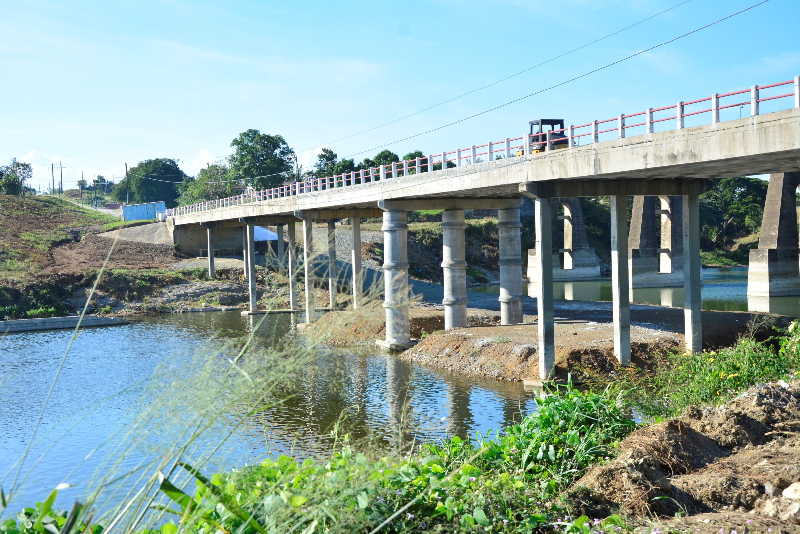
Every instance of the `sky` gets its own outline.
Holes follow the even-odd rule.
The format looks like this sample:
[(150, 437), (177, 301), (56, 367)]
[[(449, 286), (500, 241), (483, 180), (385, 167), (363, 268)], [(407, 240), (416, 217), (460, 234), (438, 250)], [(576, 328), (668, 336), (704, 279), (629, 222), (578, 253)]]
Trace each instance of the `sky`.
[[(62, 162), (65, 188), (74, 187), (81, 175), (121, 179), (125, 165), (156, 157), (176, 158), (189, 176), (208, 164), (224, 160), (231, 152), (230, 141), (250, 127), (286, 138), (307, 170), (322, 146), (330, 147), (342, 157), (372, 157), (383, 145), (401, 155), (416, 149), (431, 153), (522, 135), (530, 119), (545, 117), (580, 123), (761, 84), (788, 80), (800, 73), (800, 42), (797, 38), (800, 4), (797, 0), (771, 0), (747, 12), (682, 39), (571, 82), (566, 80), (667, 40), (753, 4), (760, 0), (527, 0), (444, 0), (392, 2), (254, 1), (18, 1), (0, 0), (0, 165), (16, 158), (33, 164), (35, 187), (45, 187), (50, 181), (50, 164)], [(670, 7), (670, 11), (505, 81), (383, 127), (378, 126), (504, 78), (627, 27)], [(400, 143), (389, 143), (463, 118), (521, 96), (540, 93), (497, 110)]]

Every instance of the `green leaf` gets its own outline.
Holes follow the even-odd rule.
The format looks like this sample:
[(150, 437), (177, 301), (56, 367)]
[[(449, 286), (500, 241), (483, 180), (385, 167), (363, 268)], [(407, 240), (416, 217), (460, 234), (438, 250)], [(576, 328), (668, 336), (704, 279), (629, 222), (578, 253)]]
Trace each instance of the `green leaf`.
[(479, 525), (486, 526), (491, 525), (491, 522), (486, 515), (482, 508), (476, 507), (474, 510), (472, 515)]
[(367, 492), (362, 492), (357, 495), (358, 507), (361, 509), (366, 509), (367, 506), (369, 501), (368, 497), (366, 493)]
[(298, 508), (304, 505), (308, 501), (307, 497), (300, 495), (291, 495), (288, 500), (288, 502), (293, 508)]
[(161, 534), (177, 534), (178, 529), (177, 525), (171, 522), (162, 525), (162, 526), (160, 530)]

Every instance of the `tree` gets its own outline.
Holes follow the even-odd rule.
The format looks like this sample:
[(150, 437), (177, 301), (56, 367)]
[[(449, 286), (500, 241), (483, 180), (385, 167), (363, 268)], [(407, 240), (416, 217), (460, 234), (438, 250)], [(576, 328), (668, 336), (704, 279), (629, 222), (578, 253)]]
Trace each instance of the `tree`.
[(190, 179), (184, 182), (179, 188), (179, 192), (178, 205), (186, 205), (206, 200), (211, 200), (228, 197), (234, 195), (234, 185), (236, 185), (236, 181), (230, 177), (229, 168), (223, 164), (210, 164), (205, 168), (201, 169), (195, 179)]
[(700, 214), (701, 218), (701, 234), (704, 248), (709, 249), (729, 248), (737, 239), (759, 231), (761, 223), (768, 182), (756, 178), (742, 177), (732, 177), (715, 181), (713, 187), (701, 196)]
[(376, 155), (373, 161), (377, 165), (388, 165), (394, 162), (398, 162), (399, 158), (397, 154), (394, 153), (389, 150), (383, 150)]
[(178, 196), (180, 184), (185, 180), (186, 176), (175, 160), (168, 158), (156, 158), (141, 162), (129, 170), (128, 174), (113, 190), (112, 195), (116, 200), (134, 203), (164, 201), (168, 206), (173, 207)]
[(0, 193), (10, 195), (15, 195), (20, 196), (24, 194), (27, 189), (26, 182), (30, 180), (32, 176), (32, 166), (28, 163), (19, 162), (13, 158), (11, 162), (8, 166), (0, 166)]
[(258, 189), (272, 187), (283, 183), (292, 176), (296, 158), (294, 151), (290, 148), (282, 136), (276, 135), (263, 134), (256, 129), (247, 129), (231, 142), (234, 152), (229, 158), (230, 174), (232, 178), (238, 179)]
[(328, 148), (323, 148), (317, 156), (317, 160), (314, 164), (314, 169), (310, 174), (317, 178), (330, 176), (335, 174), (335, 168), (338, 162), (338, 155), (332, 150)]

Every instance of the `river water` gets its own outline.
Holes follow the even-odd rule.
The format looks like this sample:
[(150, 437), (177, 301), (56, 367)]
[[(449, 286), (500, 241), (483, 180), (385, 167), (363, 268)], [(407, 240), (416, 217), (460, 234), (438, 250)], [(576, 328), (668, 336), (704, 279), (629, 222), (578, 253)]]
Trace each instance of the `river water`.
[[(191, 365), (199, 353), (210, 353), (209, 347), (244, 336), (248, 330), (247, 319), (234, 312), (183, 314), (156, 318), (117, 327), (88, 329), (80, 334), (66, 357), (58, 380), (50, 390), (72, 333), (61, 331), (13, 334), (0, 337), (0, 486), (7, 491), (18, 482), (10, 509), (15, 510), (41, 499), (62, 481), (73, 485), (59, 496), (59, 504), (65, 508), (75, 499), (83, 499), (120, 450), (125, 450), (124, 457), (114, 469), (120, 474), (141, 464), (143, 458), (169, 445), (167, 433), (155, 429), (131, 449), (122, 445), (132, 441), (128, 432), (152, 400), (153, 391), (169, 391), (176, 377), (159, 371), (166, 362), (172, 366)], [(410, 429), (404, 438), (422, 441), (438, 440), (453, 434), (468, 436), (499, 428), (534, 410), (534, 402), (519, 384), (466, 379), (410, 365), (384, 355), (320, 354), (292, 388), (293, 394), (284, 402), (261, 413), (248, 424), (236, 428), (203, 470), (210, 471), (234, 468), (286, 453), (302, 457), (324, 455), (332, 445), (331, 429), (344, 413), (348, 414), (340, 429), (355, 438), (392, 439), (401, 418)], [(256, 339), (263, 344), (271, 343), (271, 332), (289, 330), (289, 316), (273, 316)], [(214, 443), (231, 430), (219, 423), (205, 438)], [(221, 356), (231, 356), (237, 351), (229, 346)], [(33, 442), (32, 435), (43, 413), (42, 423)], [(21, 470), (17, 461), (27, 455)]]

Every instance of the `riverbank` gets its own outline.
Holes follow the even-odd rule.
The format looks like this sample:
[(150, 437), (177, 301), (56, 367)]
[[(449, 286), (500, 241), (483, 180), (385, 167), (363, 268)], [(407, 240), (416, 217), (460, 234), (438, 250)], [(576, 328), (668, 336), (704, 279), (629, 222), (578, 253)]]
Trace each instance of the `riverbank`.
[[(721, 351), (663, 359), (651, 368), (613, 377), (619, 387), (609, 388), (611, 381), (586, 384), (583, 392), (570, 385), (557, 386), (536, 399), (538, 409), (518, 422), (471, 440), (456, 437), (425, 445), (409, 439), (393, 445), (349, 438), (344, 417), (328, 454), (302, 461), (289, 454), (209, 477), (186, 463), (159, 475), (160, 494), (142, 497), (167, 513), (154, 522), (136, 523), (139, 528), (161, 528), (161, 532), (205, 532), (212, 531), (337, 533), (369, 532), (379, 527), (382, 532), (638, 532), (725, 532), (800, 532), (800, 476), (797, 435), (800, 430), (800, 324), (785, 334), (764, 342), (746, 339)], [(253, 391), (264, 391), (267, 384), (291, 385), (250, 358), (243, 359), (243, 373), (231, 371), (238, 384), (247, 386), (245, 398), (225, 384), (235, 407)], [(56, 522), (65, 520), (67, 513), (31, 509), (10, 527), (49, 516)], [(124, 506), (99, 523), (133, 521)], [(84, 523), (92, 509), (77, 512), (74, 532), (86, 532)], [(274, 355), (274, 363), (287, 362), (298, 347)], [(197, 490), (187, 490), (183, 474), (202, 482)], [(637, 424), (630, 414), (640, 413), (643, 421)], [(126, 492), (129, 496), (137, 490), (135, 483)]]

